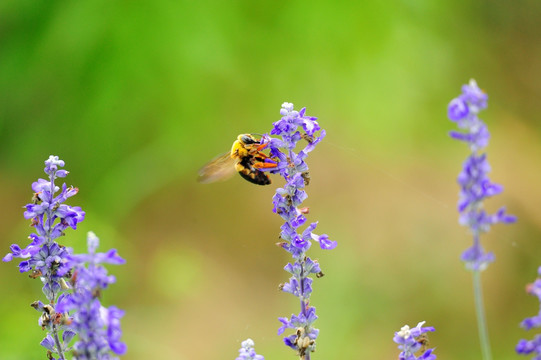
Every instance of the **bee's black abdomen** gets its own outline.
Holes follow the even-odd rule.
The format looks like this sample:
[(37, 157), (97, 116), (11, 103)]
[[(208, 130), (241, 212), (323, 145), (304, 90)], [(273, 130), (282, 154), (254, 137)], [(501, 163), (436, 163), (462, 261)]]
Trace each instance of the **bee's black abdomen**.
[(248, 157), (244, 157), (239, 163), (237, 163), (235, 167), (239, 174), (246, 180), (252, 183), (259, 185), (270, 185), (271, 181), (268, 175), (261, 171), (253, 167), (252, 163), (253, 159)]
[(258, 170), (254, 169), (251, 170), (247, 168), (245, 168), (241, 171), (239, 171), (239, 173), (243, 178), (252, 183), (259, 185), (267, 185), (271, 184), (271, 181), (268, 175)]

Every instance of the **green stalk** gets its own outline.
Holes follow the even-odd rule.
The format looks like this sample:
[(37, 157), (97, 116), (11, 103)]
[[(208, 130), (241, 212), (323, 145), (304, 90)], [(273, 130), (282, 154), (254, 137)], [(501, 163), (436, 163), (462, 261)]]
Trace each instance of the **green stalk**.
[(481, 347), (482, 357), (483, 360), (492, 360), (491, 350), (486, 321), (482, 291), (481, 280), (481, 270), (477, 269), (473, 271), (473, 279), (474, 297), (476, 313), (480, 343)]

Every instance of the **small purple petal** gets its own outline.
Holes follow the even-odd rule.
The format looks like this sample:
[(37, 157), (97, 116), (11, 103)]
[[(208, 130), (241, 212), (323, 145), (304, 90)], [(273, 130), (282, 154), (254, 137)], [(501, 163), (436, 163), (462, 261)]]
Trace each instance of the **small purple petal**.
[(55, 343), (53, 338), (49, 335), (47, 335), (40, 343), (40, 345), (53, 352), (55, 352)]
[(455, 121), (465, 118), (469, 113), (469, 109), (468, 106), (464, 100), (460, 97), (454, 99), (449, 103), (448, 110), (448, 116), (450, 120)]
[(283, 325), (278, 329), (278, 335), (281, 335), (287, 328), (291, 328), (291, 325), (288, 319), (289, 318), (281, 317), (277, 319), (281, 322), (282, 322)]

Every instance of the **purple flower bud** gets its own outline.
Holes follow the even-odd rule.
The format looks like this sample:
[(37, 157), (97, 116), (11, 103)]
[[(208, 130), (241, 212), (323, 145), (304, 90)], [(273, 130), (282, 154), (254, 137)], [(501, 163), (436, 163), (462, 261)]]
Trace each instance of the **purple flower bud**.
[(448, 116), (450, 120), (455, 121), (460, 120), (466, 117), (469, 113), (469, 109), (467, 103), (460, 97), (453, 99), (450, 103), (448, 107)]
[(286, 283), (281, 286), (281, 290), (285, 292), (293, 294), (293, 295), (298, 297), (301, 294), (300, 289), (299, 282), (295, 277), (291, 277), (293, 278), (290, 278), (288, 283)]
[(334, 249), (337, 245), (336, 241), (329, 240), (328, 236), (327, 234), (323, 234), (319, 236), (312, 234), (314, 240), (319, 242), (321, 249), (326, 250), (330, 250)]
[(295, 335), (289, 335), (291, 336), (284, 337), (283, 340), (285, 345), (293, 349), (293, 350), (297, 350), (298, 349), (297, 344), (297, 336)]
[(293, 275), (298, 276), (302, 273), (303, 269), (300, 264), (296, 263), (293, 265), (290, 263), (289, 263), (284, 267), (284, 271), (285, 270)]
[(62, 177), (61, 178), (65, 177), (70, 173), (66, 170), (59, 170), (56, 172), (56, 176), (58, 177)]
[(314, 261), (307, 257), (304, 264), (304, 271), (315, 274), (320, 274), (321, 272), (321, 270), (319, 264), (315, 261)]
[(487, 106), (488, 95), (483, 92), (478, 86), (475, 80), (471, 79), (468, 85), (462, 85), (462, 95), (465, 101), (475, 108), (471, 111), (477, 112), (486, 108)]
[(70, 330), (65, 330), (67, 331), (64, 331), (62, 336), (64, 344), (68, 344), (76, 335), (76, 333)]
[(238, 360), (264, 360), (264, 357), (262, 355), (258, 355), (255, 351), (254, 346), (254, 342), (250, 339), (246, 339), (248, 340), (243, 341), (239, 350), (239, 356), (235, 359)]
[(49, 335), (47, 335), (40, 343), (40, 345), (53, 352), (57, 351), (56, 350), (55, 347), (55, 343), (53, 338)]

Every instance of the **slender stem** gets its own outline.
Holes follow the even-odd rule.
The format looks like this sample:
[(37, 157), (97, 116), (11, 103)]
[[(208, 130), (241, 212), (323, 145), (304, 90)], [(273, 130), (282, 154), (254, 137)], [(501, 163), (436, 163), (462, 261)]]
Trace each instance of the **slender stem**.
[(47, 235), (46, 233), (47, 244), (51, 244), (52, 242), (51, 235), (54, 218), (53, 220), (53, 213), (51, 207), (54, 198), (55, 190), (55, 185), (54, 183), (55, 177), (54, 173), (52, 173), (49, 178), (50, 178), (50, 198), (49, 203), (50, 201), (49, 207), (48, 207), (46, 212), (47, 216)]
[[(306, 278), (304, 270), (305, 268), (305, 255), (304, 253), (298, 258), (304, 260), (298, 260), (301, 265), (300, 282), (299, 280), (300, 286), (300, 298), (301, 312), (306, 318), (307, 314), (307, 309), (308, 305), (305, 298), (304, 289), (304, 282)], [(310, 351), (305, 351), (303, 355), (300, 358), (300, 360), (310, 360)], [(305, 326), (305, 332), (306, 334), (310, 331), (309, 326)]]
[[(45, 237), (47, 246), (51, 246), (53, 242), (51, 238), (51, 234), (54, 220), (52, 211), (50, 207), (46, 210), (47, 222), (46, 233)], [(63, 352), (62, 343), (59, 337), (59, 331), (56, 325), (53, 323), (51, 332), (57, 349), (57, 353), (59, 357), (59, 360), (65, 360)], [(54, 293), (54, 282), (50, 273), (48, 277), (48, 282), (50, 289), (52, 293), (52, 299), (48, 299), (52, 305), (56, 303), (56, 297), (58, 294)], [(54, 196), (55, 190), (55, 186), (54, 181), (55, 177), (52, 173), (49, 178), (50, 178), (50, 191), (51, 197), (50, 202), (52, 203)]]
[(302, 253), (302, 254), (297, 261), (298, 261), (301, 266), (301, 271), (299, 277), (299, 284), (300, 288), (299, 295), (301, 310), (301, 314), (305, 315), (306, 317), (306, 306), (304, 294), (304, 278), (305, 280), (304, 271), (304, 261), (300, 259), (304, 259), (304, 253)]
[(58, 336), (58, 332), (56, 327), (57, 326), (53, 324), (52, 328), (53, 338), (54, 338), (57, 350), (57, 353), (59, 357), (59, 360), (64, 360), (65, 358), (63, 352), (62, 345)]
[(476, 312), (478, 327), (479, 336), (481, 347), (482, 356), (483, 360), (491, 360), (492, 358), (488, 332), (486, 324), (486, 320), (484, 306), (481, 283), (481, 274), (479, 269), (475, 269), (473, 272), (473, 277), (474, 297)]
[[(59, 330), (55, 324), (53, 322), (51, 332), (56, 345), (57, 350), (58, 357), (59, 355), (59, 360), (64, 360), (65, 358), (63, 353), (62, 342), (61, 342), (58, 334)], [(52, 299), (49, 299), (51, 304), (55, 304), (56, 300), (56, 295), (53, 291), (52, 295)], [(51, 278), (49, 278), (49, 284), (51, 291), (54, 289), (53, 284), (53, 282)], [(53, 319), (50, 320), (54, 321)]]

